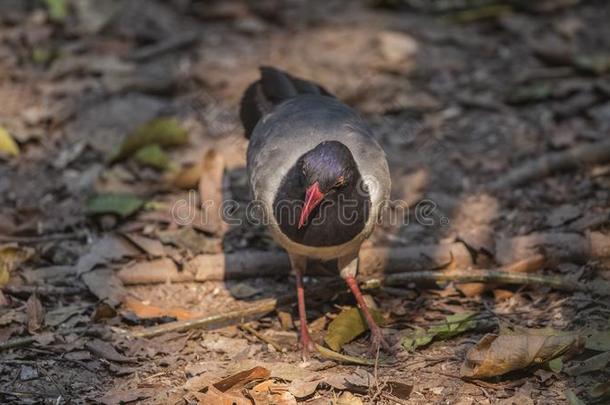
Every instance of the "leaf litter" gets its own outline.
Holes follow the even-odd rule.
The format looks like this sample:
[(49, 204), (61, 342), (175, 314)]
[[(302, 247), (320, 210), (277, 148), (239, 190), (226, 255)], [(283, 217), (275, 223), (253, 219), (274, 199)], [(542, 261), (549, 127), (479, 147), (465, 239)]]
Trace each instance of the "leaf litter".
[[(247, 201), (247, 179), (242, 168), (244, 146), (236, 120), (226, 123), (222, 117), (235, 115), (235, 107), (244, 88), (254, 77), (260, 55), (276, 48), (269, 62), (319, 81), (363, 113), (386, 147), (392, 170), (397, 174), (426, 172), (416, 197), (438, 200), (449, 220), (443, 229), (414, 224), (373, 237), (374, 246), (432, 245), (464, 237), (476, 256), (475, 268), (485, 268), (500, 257), (493, 242), (497, 235), (526, 235), (554, 228), (607, 234), (607, 218), (583, 221), (606, 206), (607, 175), (603, 163), (589, 170), (586, 165), (490, 195), (484, 208), (471, 203), (472, 184), (483, 184), (510, 169), (510, 164), (604, 138), (609, 93), (603, 81), (609, 69), (603, 46), (609, 37), (597, 3), (549, 1), (533, 6), (487, 7), (411, 2), (408, 10), (377, 13), (383, 2), (345, 8), (350, 25), (327, 22), (330, 4), (314, 4), (302, 30), (285, 30), (304, 15), (298, 6), (233, 2), (201, 8), (198, 2), (106, 2), (53, 0), (34, 6), (0, 5), (0, 73), (11, 72), (0, 85), (4, 105), (0, 115), (0, 155), (0, 240), (11, 247), (0, 251), (0, 284), (7, 284), (0, 298), (0, 345), (8, 339), (17, 346), (2, 350), (2, 403), (42, 400), (50, 393), (103, 402), (206, 403), (203, 396), (254, 403), (362, 403), (398, 400), (436, 402), (459, 396), (465, 403), (586, 401), (606, 398), (607, 360), (607, 298), (594, 293), (570, 294), (547, 288), (503, 288), (505, 297), (492, 302), (482, 289), (465, 297), (450, 286), (440, 291), (405, 285), (371, 291), (381, 306), (387, 335), (400, 343), (389, 362), (358, 356), (366, 342), (366, 326), (359, 315), (345, 325), (331, 305), (354, 305), (340, 289), (322, 298), (308, 297), (310, 327), (319, 344), (333, 329), (333, 350), (323, 346), (308, 367), (299, 366), (294, 325), (287, 319), (280, 325), (273, 313), (251, 324), (263, 336), (282, 329), (286, 352), (278, 351), (234, 324), (211, 333), (193, 329), (149, 339), (128, 339), (129, 331), (250, 307), (260, 299), (285, 296), (290, 277), (220, 282), (215, 281), (123, 286), (115, 271), (132, 265), (152, 274), (161, 259), (180, 281), (186, 257), (257, 249), (276, 250), (262, 229), (230, 226), (226, 234), (200, 224), (201, 209), (190, 227), (176, 222), (169, 209), (182, 198), (176, 188), (210, 190), (241, 202)], [(471, 354), (467, 347), (491, 327), (479, 316), (485, 309), (500, 319), (531, 328), (553, 327), (552, 334), (522, 330), (507, 334), (502, 327), (487, 344), (474, 345), (481, 365), (506, 357), (506, 346), (521, 354), (500, 371), (503, 378), (469, 383), (458, 379), (459, 363)], [(607, 277), (606, 262), (579, 257), (573, 269), (551, 261), (543, 267), (547, 273), (565, 272), (598, 286)], [(222, 391), (213, 384), (256, 367), (264, 367), (271, 375)], [(223, 170), (205, 171), (206, 152), (220, 152)], [(544, 47), (535, 46), (540, 27), (559, 38)], [(172, 41), (187, 28), (196, 27), (196, 41)], [(298, 57), (271, 44), (288, 40), (299, 50)], [(202, 373), (187, 379), (185, 369), (200, 362)], [(326, 282), (312, 274), (307, 284), (308, 291)], [(293, 302), (283, 301), (280, 311), (295, 316)], [(497, 58), (486, 57), (501, 41), (504, 47)], [(36, 356), (37, 368), (3, 361), (30, 361)], [(548, 255), (547, 245), (521, 247)], [(572, 346), (564, 330), (580, 331)], [(167, 203), (165, 214), (146, 201)], [(585, 351), (575, 355), (565, 347), (580, 348), (583, 338)], [(402, 131), (405, 121), (413, 122), (414, 130)], [(35, 89), (21, 92), (24, 82)], [(560, 140), (552, 136), (568, 128)], [(29, 398), (13, 396), (27, 390)], [(564, 24), (565, 11), (573, 22)]]

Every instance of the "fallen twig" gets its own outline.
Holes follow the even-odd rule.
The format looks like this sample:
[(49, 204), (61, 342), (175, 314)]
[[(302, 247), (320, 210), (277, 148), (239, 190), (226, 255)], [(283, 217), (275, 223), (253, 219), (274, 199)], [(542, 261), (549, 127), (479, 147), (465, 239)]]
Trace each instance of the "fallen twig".
[(573, 169), (585, 164), (595, 164), (610, 161), (610, 140), (607, 139), (602, 141), (577, 146), (565, 151), (550, 153), (544, 155), (534, 160), (528, 161), (508, 172), (507, 175), (489, 184), (488, 187), (491, 190), (500, 190), (524, 184), (532, 180), (544, 177), (558, 171)]
[(393, 274), (386, 276), (382, 283), (388, 285), (402, 285), (406, 283), (429, 282), (445, 282), (468, 283), (476, 282), (491, 283), (517, 284), (522, 285), (543, 285), (566, 291), (590, 291), (589, 287), (582, 283), (571, 280), (558, 276), (550, 276), (534, 274), (518, 273), (494, 270), (461, 270), (457, 271), (446, 272), (436, 271), (424, 271)]
[(7, 285), (1, 289), (6, 293), (16, 296), (28, 296), (35, 293), (41, 296), (73, 295), (77, 295), (87, 291), (85, 288), (78, 286), (65, 286), (43, 285)]
[(72, 233), (63, 233), (43, 235), (31, 236), (12, 236), (0, 235), (0, 243), (10, 243), (12, 242), (25, 244), (36, 243), (41, 243), (53, 241), (71, 240), (75, 240), (85, 238), (86, 234), (79, 232)]
[(164, 54), (176, 50), (188, 47), (194, 44), (198, 41), (199, 37), (195, 32), (187, 32), (164, 40), (152, 45), (142, 47), (134, 51), (128, 58), (134, 61), (141, 62)]
[[(163, 259), (152, 262), (141, 262), (125, 267), (117, 273), (125, 285), (149, 283), (179, 282), (239, 279), (257, 277), (288, 275), (291, 270), (287, 254), (280, 251), (265, 252), (248, 250), (225, 254), (199, 255), (186, 263), (181, 272), (171, 260)], [(449, 244), (427, 245), (404, 248), (373, 248), (360, 250), (360, 266), (362, 274), (396, 273), (405, 269), (422, 270), (442, 267), (448, 263), (453, 263), (458, 267), (473, 266), (472, 258), (466, 246), (461, 243), (447, 243)], [(308, 267), (308, 274), (337, 274), (336, 265), (331, 262)]]
[[(225, 254), (199, 255), (184, 264), (183, 270), (179, 271), (175, 263), (168, 258), (150, 262), (140, 262), (123, 268), (117, 273), (122, 282), (126, 285), (150, 283), (183, 282), (236, 279), (288, 275), (290, 271), (288, 256), (282, 251), (258, 251), (249, 250)], [(498, 240), (496, 244), (496, 260), (501, 264), (528, 267), (536, 264), (536, 260), (528, 261), (543, 250), (545, 259), (556, 262), (563, 261), (583, 262), (592, 258), (610, 258), (610, 237), (599, 232), (592, 232), (585, 235), (570, 233), (543, 233)], [(422, 271), (446, 267), (448, 263), (457, 268), (467, 268), (475, 265), (468, 249), (462, 242), (408, 247), (374, 248), (362, 249), (360, 253), (360, 270), (363, 277), (378, 274), (388, 274), (408, 271)], [(325, 264), (319, 263), (308, 269), (308, 275), (337, 274), (336, 265), (331, 262)], [(515, 264), (521, 261), (525, 263)]]
[(269, 301), (253, 307), (249, 307), (245, 309), (232, 311), (226, 313), (208, 316), (191, 320), (177, 321), (151, 327), (129, 333), (132, 336), (136, 338), (145, 338), (158, 336), (170, 332), (181, 332), (197, 328), (207, 330), (250, 321), (257, 319), (274, 310), (277, 305), (277, 300), (269, 300)]
[[(496, 269), (498, 271), (517, 273), (532, 273), (543, 269), (547, 263), (546, 257), (542, 254), (535, 254), (533, 256)], [(462, 283), (457, 288), (467, 297), (483, 294), (487, 290), (495, 288), (496, 284), (476, 283)]]
[(49, 336), (57, 335), (61, 336), (65, 335), (74, 334), (85, 334), (89, 336), (99, 336), (103, 331), (98, 327), (80, 327), (71, 329), (55, 331), (56, 332), (46, 332), (39, 334), (35, 336), (28, 336), (11, 339), (5, 342), (0, 344), (0, 351), (6, 350), (14, 348), (27, 346), (34, 343), (39, 339), (45, 335), (51, 335)]
[[(257, 319), (274, 310), (280, 305), (288, 304), (295, 301), (297, 295), (291, 293), (280, 296), (276, 299), (268, 300), (264, 302), (260, 302), (246, 309), (233, 311), (222, 314), (213, 315), (199, 318), (172, 322), (131, 332), (124, 331), (124, 333), (137, 338), (143, 338), (152, 337), (171, 332), (177, 332), (189, 330), (197, 328), (207, 330), (215, 329), (230, 325), (242, 324)], [(323, 296), (326, 292), (330, 295), (336, 294), (339, 287), (345, 285), (343, 280), (332, 280), (323, 285), (309, 290), (308, 297), (313, 298)]]

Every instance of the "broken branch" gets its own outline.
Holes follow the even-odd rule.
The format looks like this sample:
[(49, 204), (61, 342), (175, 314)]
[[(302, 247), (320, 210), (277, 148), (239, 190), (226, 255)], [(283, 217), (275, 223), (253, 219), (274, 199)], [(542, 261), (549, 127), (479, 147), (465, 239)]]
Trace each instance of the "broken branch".
[(524, 184), (530, 181), (544, 177), (561, 170), (568, 170), (577, 168), (582, 165), (591, 164), (597, 164), (610, 160), (610, 140), (607, 140), (577, 146), (565, 151), (550, 153), (544, 155), (536, 159), (526, 162), (512, 170), (505, 176), (489, 184), (488, 188), (492, 190), (500, 190)]
[[(199, 255), (186, 263), (181, 272), (169, 258), (151, 262), (142, 262), (123, 268), (118, 272), (118, 276), (126, 285), (148, 283), (182, 282), (239, 279), (258, 277), (289, 275), (290, 266), (287, 254), (279, 251), (264, 252), (260, 251), (241, 251), (236, 253), (205, 255)], [(360, 267), (364, 274), (395, 273), (405, 269), (422, 270), (442, 267), (451, 262), (460, 267), (473, 266), (471, 255), (463, 243), (448, 243), (450, 244), (427, 245), (405, 248), (379, 248), (363, 249), (360, 253)], [(326, 263), (308, 269), (308, 274), (337, 274), (336, 265)]]
[(392, 274), (385, 277), (383, 284), (392, 286), (401, 285), (406, 283), (431, 282), (445, 282), (468, 283), (476, 282), (489, 283), (517, 284), (522, 285), (542, 285), (547, 286), (561, 290), (572, 291), (588, 291), (591, 289), (584, 284), (558, 276), (551, 276), (493, 270), (461, 270), (457, 271), (446, 272), (432, 271), (420, 271), (416, 272)]
[(226, 313), (208, 316), (189, 320), (177, 321), (151, 327), (129, 333), (136, 338), (145, 338), (158, 336), (170, 332), (182, 332), (193, 329), (199, 329), (208, 330), (222, 327), (233, 324), (246, 322), (258, 319), (276, 308), (277, 304), (277, 300), (269, 300), (269, 301), (258, 305), (254, 307), (249, 307), (245, 309), (232, 311)]
[(27, 346), (34, 343), (41, 338), (41, 335), (49, 334), (50, 336), (57, 335), (62, 336), (72, 334), (94, 336), (99, 336), (102, 334), (102, 330), (98, 327), (79, 327), (81, 328), (76, 328), (51, 332), (45, 332), (41, 334), (33, 336), (28, 336), (11, 339), (5, 342), (0, 344), (0, 351), (11, 349), (19, 347)]
[[(137, 263), (123, 268), (118, 272), (118, 276), (125, 285), (151, 283), (209, 281), (288, 275), (291, 270), (287, 254), (280, 251), (256, 251), (250, 250), (224, 254), (199, 255), (186, 262), (181, 272), (171, 259)], [(592, 258), (610, 258), (610, 237), (599, 232), (592, 232), (585, 235), (573, 233), (540, 233), (499, 240), (496, 244), (496, 259), (498, 263), (529, 267), (536, 265), (538, 259), (527, 261), (542, 254), (551, 262), (567, 261), (584, 262)], [(446, 244), (383, 248), (379, 247), (360, 250), (360, 267), (362, 276), (370, 276), (376, 274), (389, 274), (403, 272), (407, 269), (414, 271), (422, 271), (447, 267), (448, 263), (457, 268), (475, 267), (471, 254), (463, 243), (448, 243)], [(315, 265), (308, 269), (308, 274), (317, 275), (337, 274), (336, 266), (330, 262)], [(520, 270), (505, 269), (516, 272)]]

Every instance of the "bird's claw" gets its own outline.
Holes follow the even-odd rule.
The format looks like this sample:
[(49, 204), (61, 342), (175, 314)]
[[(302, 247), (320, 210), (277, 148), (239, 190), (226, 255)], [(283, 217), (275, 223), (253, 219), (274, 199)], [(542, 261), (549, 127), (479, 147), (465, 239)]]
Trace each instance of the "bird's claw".
[(383, 349), (385, 352), (390, 353), (393, 351), (390, 345), (384, 337), (379, 327), (371, 329), (371, 338), (370, 347), (368, 352), (371, 357), (376, 357), (378, 353), (379, 349)]
[(301, 349), (301, 356), (303, 361), (308, 361), (310, 358), (310, 353), (315, 351), (315, 345), (313, 341), (309, 335), (309, 333), (302, 333), (300, 338), (300, 342), (299, 345)]

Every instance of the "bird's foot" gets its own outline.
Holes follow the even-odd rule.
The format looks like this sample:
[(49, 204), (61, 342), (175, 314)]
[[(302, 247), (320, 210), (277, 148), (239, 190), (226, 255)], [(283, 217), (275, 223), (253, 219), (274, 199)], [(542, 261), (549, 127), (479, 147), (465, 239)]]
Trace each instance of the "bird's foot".
[(315, 351), (315, 345), (309, 334), (306, 329), (301, 332), (299, 346), (301, 349), (301, 356), (303, 361), (308, 361), (310, 358), (310, 353)]
[(376, 325), (371, 330), (371, 338), (370, 345), (368, 353), (370, 357), (376, 357), (380, 349), (382, 349), (388, 353), (392, 353), (392, 348), (383, 335), (380, 327)]

